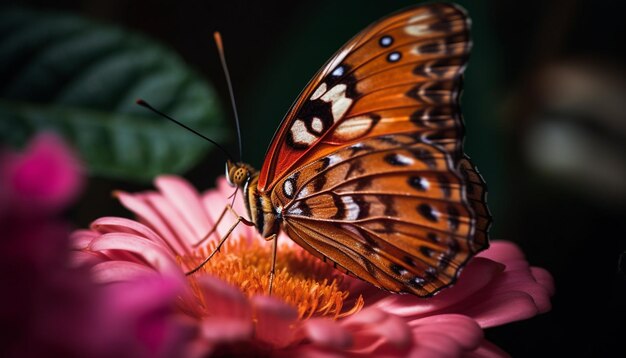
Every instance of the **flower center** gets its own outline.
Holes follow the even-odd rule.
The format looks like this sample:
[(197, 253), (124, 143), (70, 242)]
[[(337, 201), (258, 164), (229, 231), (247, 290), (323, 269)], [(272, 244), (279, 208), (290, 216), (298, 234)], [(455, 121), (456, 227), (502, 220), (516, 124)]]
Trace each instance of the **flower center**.
[[(338, 273), (331, 267), (299, 248), (281, 244), (277, 250), (275, 274), (272, 291), (272, 295), (297, 308), (300, 320), (315, 316), (344, 317), (358, 312), (364, 305), (363, 297), (349, 298), (350, 292), (344, 288), (344, 276)], [(249, 297), (257, 295), (268, 294), (269, 284), (269, 274), (271, 267), (271, 243), (264, 244), (256, 240), (248, 241), (242, 239), (227, 241), (213, 258), (196, 273), (190, 276), (190, 280), (195, 280), (195, 275), (208, 274), (217, 277), (239, 288)], [(210, 254), (215, 246), (214, 242), (206, 247), (196, 250), (193, 257), (182, 257), (181, 261), (189, 267), (194, 267)], [(192, 288), (197, 286), (192, 283)]]

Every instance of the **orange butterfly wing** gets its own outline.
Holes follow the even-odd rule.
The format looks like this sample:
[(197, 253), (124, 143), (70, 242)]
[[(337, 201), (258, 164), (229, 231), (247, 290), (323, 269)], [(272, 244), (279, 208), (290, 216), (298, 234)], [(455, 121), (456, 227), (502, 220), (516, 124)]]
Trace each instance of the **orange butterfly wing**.
[(476, 253), (486, 247), (490, 217), (484, 202), (484, 191), (482, 179), (465, 158), (460, 171), (454, 169), (450, 154), (441, 148), (424, 143), (418, 133), (408, 133), (373, 137), (343, 148), (294, 171), (277, 183), (271, 197), (274, 206), (280, 208), (285, 230), (292, 239), (308, 251), (347, 273), (355, 275), (379, 287), (395, 292), (409, 292), (422, 296), (428, 296), (453, 283), (463, 265)]
[(369, 26), (340, 49), (314, 77), (301, 94), (282, 122), (270, 145), (259, 178), (259, 191), (266, 192), (271, 190), (279, 179), (294, 169), (330, 153), (342, 146), (373, 136), (419, 130), (425, 140), (441, 146), (456, 160), (461, 159), (463, 127), (457, 104), (460, 87), (459, 83), (471, 46), (468, 34), (468, 22), (463, 10), (449, 4), (433, 4), (410, 8), (391, 15)]
[(325, 261), (332, 261), (336, 267), (389, 291), (414, 293), (420, 296), (428, 296), (454, 281), (459, 270), (474, 253), (483, 248), (486, 243), (468, 239), (476, 228), (473, 212), (465, 196), (465, 188), (463, 176), (451, 167), (450, 155), (440, 148), (421, 142), (420, 136), (413, 133), (374, 137), (338, 150), (295, 171), (278, 182), (271, 198), (275, 207), (280, 207), (285, 231), (298, 244)]
[(323, 260), (333, 262), (335, 267), (384, 289), (395, 292), (410, 292), (423, 297), (431, 295), (454, 282), (465, 263), (478, 252), (486, 248), (491, 217), (485, 202), (485, 183), (462, 150), (463, 126), (458, 100), (461, 89), (461, 77), (470, 51), (469, 24), (464, 12), (453, 5), (434, 4), (409, 8), (374, 23), (348, 42), (322, 69), (305, 89), (283, 121), (271, 144), (258, 181), (259, 190), (270, 193), (272, 203), (283, 222), (282, 227), (295, 242)]

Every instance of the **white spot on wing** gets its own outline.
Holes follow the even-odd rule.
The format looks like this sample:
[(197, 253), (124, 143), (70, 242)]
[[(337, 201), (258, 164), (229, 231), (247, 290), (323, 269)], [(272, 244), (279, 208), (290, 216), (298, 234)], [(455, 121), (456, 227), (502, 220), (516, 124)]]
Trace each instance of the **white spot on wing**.
[(332, 109), (333, 116), (334, 122), (336, 122), (341, 119), (349, 108), (352, 103), (352, 100), (345, 97), (336, 102), (333, 102)]
[(333, 155), (328, 156), (329, 164), (329, 166), (331, 166), (341, 161), (342, 160), (341, 156), (337, 154), (333, 154)]
[(333, 103), (337, 101), (343, 97), (345, 97), (345, 92), (347, 88), (348, 87), (344, 84), (338, 84), (330, 89), (327, 93), (322, 96), (321, 99), (326, 102), (333, 102)]
[(422, 36), (431, 33), (430, 26), (426, 24), (415, 24), (417, 25), (412, 25), (405, 27), (405, 32), (413, 36)]
[(332, 75), (336, 77), (342, 76), (344, 73), (344, 67), (342, 66), (338, 66), (332, 73)]
[(396, 154), (395, 158), (396, 160), (404, 165), (410, 165), (414, 163), (413, 159), (404, 155), (400, 154)]
[(294, 123), (291, 128), (291, 132), (293, 137), (294, 142), (300, 144), (311, 145), (318, 138), (311, 134), (307, 129), (303, 121), (298, 118)]
[(307, 196), (309, 192), (307, 187), (305, 185), (305, 187), (301, 189), (297, 196), (297, 199), (301, 199)]
[(420, 178), (420, 186), (427, 190), (430, 188), (430, 182), (425, 178)]
[(322, 96), (327, 91), (327, 87), (326, 83), (322, 83), (314, 92), (311, 96), (310, 100), (315, 100)]
[(394, 53), (389, 54), (388, 59), (391, 62), (395, 62), (399, 60), (401, 56), (400, 53), (396, 52), (392, 52)]
[(428, 144), (432, 143), (432, 142), (428, 136), (427, 134), (422, 134), (420, 137), (422, 141), (423, 142)]
[(439, 220), (441, 216), (441, 213), (433, 207), (431, 207), (431, 211), (433, 215), (434, 216), (435, 216), (437, 220)]
[(332, 106), (333, 121), (336, 122), (342, 118), (345, 113), (349, 108), (353, 101), (346, 97), (346, 92), (347, 86), (344, 84), (338, 84), (332, 88), (320, 98), (326, 102), (330, 102)]
[(283, 185), (284, 192), (287, 197), (292, 197), (293, 195), (294, 189), (292, 180), (286, 180)]
[(334, 137), (341, 140), (350, 140), (355, 139), (361, 136), (366, 134), (371, 128), (373, 124), (373, 119), (368, 116), (360, 116), (358, 117), (350, 118), (340, 124), (335, 130), (333, 134)]
[(299, 202), (295, 202), (297, 203), (290, 208), (286, 211), (291, 215), (301, 215), (303, 212), (301, 208), (299, 208)]
[(317, 117), (314, 117), (311, 124), (313, 130), (318, 134), (322, 132), (323, 128), (323, 123), (321, 119)]
[(341, 199), (344, 205), (345, 211), (345, 220), (355, 220), (359, 217), (360, 207), (353, 200), (351, 196), (342, 196)]

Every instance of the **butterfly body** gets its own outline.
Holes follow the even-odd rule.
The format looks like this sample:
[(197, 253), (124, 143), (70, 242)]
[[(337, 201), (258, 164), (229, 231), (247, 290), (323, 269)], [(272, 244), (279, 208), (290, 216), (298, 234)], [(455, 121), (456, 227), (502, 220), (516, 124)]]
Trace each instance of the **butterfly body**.
[(462, 149), (464, 129), (458, 100), (461, 89), (461, 77), (470, 51), (469, 22), (463, 10), (449, 4), (431, 4), (407, 9), (388, 16), (366, 28), (340, 49), (312, 80), (293, 105), (273, 138), (261, 172), (246, 164), (227, 162), (227, 179), (231, 184), (242, 188), (250, 220), (265, 238), (274, 238), (281, 230), (304, 249), (341, 270), (389, 291), (412, 293), (425, 298), (452, 284), (467, 261), (488, 245), (487, 233), (491, 220), (485, 201), (486, 191), (484, 182)]
[(247, 210), (248, 218), (252, 222), (259, 232), (265, 238), (269, 238), (278, 234), (280, 229), (279, 225), (282, 218), (281, 212), (282, 208), (273, 205), (270, 196), (258, 190), (258, 180), (259, 172), (251, 166), (245, 163), (235, 163), (227, 160), (226, 169), (226, 177), (229, 184), (240, 187), (244, 196), (244, 204)]

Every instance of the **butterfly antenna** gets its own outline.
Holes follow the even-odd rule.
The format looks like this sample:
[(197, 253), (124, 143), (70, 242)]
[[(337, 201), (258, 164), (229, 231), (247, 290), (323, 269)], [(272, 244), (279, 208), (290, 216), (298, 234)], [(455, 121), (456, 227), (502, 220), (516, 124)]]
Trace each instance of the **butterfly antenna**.
[(195, 130), (182, 123), (166, 114), (156, 109), (143, 99), (137, 99), (136, 104), (140, 105), (167, 119), (188, 130), (200, 137), (208, 141), (213, 144), (223, 152), (229, 160), (234, 161), (229, 153), (219, 144), (213, 140), (207, 137)]
[(239, 156), (240, 162), (242, 159), (242, 143), (240, 126), (235, 98), (231, 80), (226, 61), (225, 56), (221, 35), (217, 30), (214, 34), (214, 39), (216, 43), (222, 67), (225, 74), (231, 102), (235, 119), (238, 138), (239, 152)]

